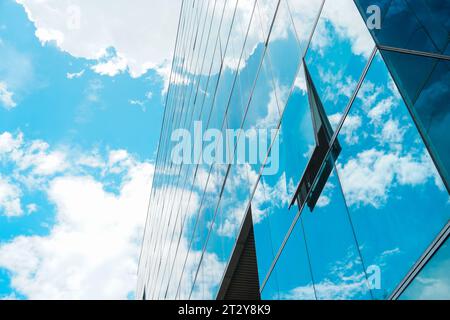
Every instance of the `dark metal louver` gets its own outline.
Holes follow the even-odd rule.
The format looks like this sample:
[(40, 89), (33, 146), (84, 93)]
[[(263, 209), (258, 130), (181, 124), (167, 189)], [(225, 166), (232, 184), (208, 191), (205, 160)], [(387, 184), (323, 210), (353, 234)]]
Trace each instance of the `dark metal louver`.
[(234, 251), (230, 260), (217, 297), (217, 300), (260, 300), (260, 292), (258, 272), (255, 245), (251, 208), (246, 215), (245, 220), (236, 244)]

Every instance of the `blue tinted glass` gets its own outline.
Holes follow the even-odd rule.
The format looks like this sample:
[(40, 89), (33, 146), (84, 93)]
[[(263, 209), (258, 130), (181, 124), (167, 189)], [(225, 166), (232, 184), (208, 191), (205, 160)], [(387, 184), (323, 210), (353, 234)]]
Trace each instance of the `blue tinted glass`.
[[(450, 180), (450, 136), (447, 131), (450, 127), (450, 61), (407, 54), (403, 54), (394, 52), (383, 51), (382, 53), (391, 72), (394, 79), (399, 86), (400, 91), (405, 98), (408, 105), (414, 116), (420, 130), (430, 148), (430, 150), (439, 167), (441, 173), (448, 185)], [(414, 76), (411, 76), (411, 70), (414, 70)]]
[(280, 118), (280, 106), (278, 98), (279, 90), (271, 73), (271, 63), (269, 55), (265, 55), (260, 68), (257, 80), (255, 84), (253, 93), (247, 112), (244, 124), (243, 129), (276, 128), (278, 125)]
[(320, 13), (321, 8), (325, 0), (310, 0), (306, 1), (292, 0), (285, 0), (288, 11), (289, 17), (282, 19), (282, 21), (292, 20), (294, 27), (295, 34), (299, 44), (302, 54), (306, 49), (309, 43), (309, 40), (313, 31), (315, 24), (317, 18)]
[(349, 219), (347, 210), (337, 176), (333, 171), (313, 212), (305, 207), (302, 213), (306, 242), (309, 254), (317, 299), (370, 299), (371, 297), (366, 275), (366, 271), (362, 263)]
[[(279, 249), (298, 211), (296, 204), (289, 208), (302, 175), (311, 156), (311, 151), (315, 145), (314, 131), (312, 125), (311, 115), (306, 92), (300, 87), (302, 82), (304, 83), (304, 73), (301, 71), (298, 78), (298, 86), (294, 90), (285, 109), (279, 132), (278, 139), (276, 139), (277, 146), (272, 148), (270, 155), (271, 164), (266, 164), (267, 171), (265, 170), (260, 183), (264, 183), (264, 189), (267, 195), (267, 202), (264, 203), (265, 208), (264, 213), (265, 218), (270, 220), (271, 236), (271, 241), (275, 250)], [(277, 168), (277, 170), (268, 170)]]
[(446, 300), (450, 299), (450, 278), (449, 274), (450, 266), (450, 245), (447, 238), (446, 242), (439, 248), (432, 258), (420, 272), (409, 286), (403, 293), (400, 298), (402, 300)]
[(370, 34), (353, 1), (349, 0), (341, 0), (339, 1), (326, 1), (306, 55), (305, 60), (320, 99), (324, 107), (333, 129), (336, 128), (351, 97), (354, 93), (361, 74), (375, 45)]
[(404, 277), (413, 265), (450, 219), (450, 203), (448, 194), (404, 103), (380, 55), (376, 54), (365, 80), (338, 136), (342, 149), (336, 165), (346, 201), (351, 217), (366, 267), (381, 271), (380, 286), (373, 288), (374, 298), (385, 299)]
[(389, 46), (428, 52), (440, 53), (444, 53), (448, 47), (448, 35), (450, 28), (449, 15), (450, 17), (450, 2), (439, 0), (394, 0), (390, 1), (382, 0), (355, 0), (363, 16), (367, 20), (373, 13), (367, 13), (368, 6), (377, 5), (382, 9), (381, 29), (372, 29), (372, 33), (379, 44)]
[(268, 43), (267, 47), (268, 63), (268, 73), (274, 83), (275, 98), (279, 108), (280, 114), (282, 114), (290, 94), (301, 60), (303, 53), (300, 47), (290, 16), (289, 8), (286, 1), (281, 1), (279, 7), (276, 18), (273, 24), (271, 38)]
[(304, 300), (315, 300), (315, 294), (309, 265), (302, 228), (302, 222), (300, 219), (297, 223), (276, 264), (265, 286), (262, 291), (262, 299)]
[[(226, 262), (232, 249), (233, 242), (226, 238), (218, 232), (218, 225), (220, 225), (223, 218), (222, 206), (219, 205), (220, 195), (226, 172), (226, 165), (214, 164), (209, 178), (203, 177), (209, 181), (204, 191), (204, 197), (201, 204), (202, 217), (198, 221), (198, 231), (195, 235), (192, 249), (196, 254), (196, 263), (186, 266), (187, 268), (192, 267), (195, 272), (201, 258), (201, 265), (195, 280), (195, 286), (192, 293), (193, 297), (201, 299), (213, 299), (217, 293), (218, 287), (226, 265)], [(199, 172), (198, 175), (207, 175), (207, 172)], [(203, 256), (200, 255), (205, 250)]]
[(252, 218), (254, 226), (255, 247), (256, 251), (258, 270), (260, 286), (268, 273), (275, 256), (272, 241), (270, 223), (270, 219), (264, 219), (265, 212), (269, 205), (269, 199), (266, 193), (264, 183), (258, 183), (252, 201)]
[(203, 256), (200, 269), (198, 273), (195, 285), (192, 294), (191, 299), (205, 299), (210, 300), (216, 298), (227, 264), (227, 260), (231, 257), (227, 254), (231, 251), (233, 244), (227, 239), (220, 236), (216, 233), (212, 232), (209, 239), (206, 250)]
[(228, 238), (234, 243), (236, 240), (248, 207), (250, 198), (250, 188), (248, 174), (248, 165), (231, 165), (228, 176), (223, 193), (220, 206), (221, 210), (220, 220), (215, 223), (216, 231), (220, 236)]

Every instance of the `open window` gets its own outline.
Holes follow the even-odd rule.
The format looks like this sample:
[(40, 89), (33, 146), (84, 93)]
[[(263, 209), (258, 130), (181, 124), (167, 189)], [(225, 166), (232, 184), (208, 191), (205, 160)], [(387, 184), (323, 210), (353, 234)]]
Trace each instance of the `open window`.
[[(338, 140), (331, 146), (331, 141), (334, 133), (316, 89), (313, 82), (310, 74), (305, 62), (303, 62), (307, 87), (308, 97), (315, 136), (316, 145), (298, 187), (294, 197), (290, 204), (290, 208), (297, 202), (300, 209), (306, 203), (311, 211), (313, 211), (328, 179), (333, 169), (334, 163), (342, 150)], [(331, 148), (331, 152), (327, 152)]]

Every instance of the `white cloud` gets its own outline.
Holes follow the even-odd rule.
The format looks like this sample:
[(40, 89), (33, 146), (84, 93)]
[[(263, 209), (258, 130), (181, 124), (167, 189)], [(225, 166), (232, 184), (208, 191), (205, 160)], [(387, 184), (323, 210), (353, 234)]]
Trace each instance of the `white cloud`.
[[(3, 153), (3, 161), (8, 159), (19, 166), (25, 162), (34, 168), (33, 173), (45, 175), (44, 183), (32, 186), (45, 194), (56, 207), (56, 224), (52, 226), (48, 236), (20, 236), (7, 243), (0, 244), (0, 267), (5, 268), (11, 272), (11, 286), (19, 293), (31, 299), (126, 299), (135, 291), (137, 264), (148, 201), (149, 189), (154, 169), (151, 163), (137, 161), (124, 150), (111, 151), (107, 159), (99, 159), (99, 155), (81, 156), (67, 153), (63, 156), (70, 165), (57, 176), (46, 176), (54, 170), (53, 161), (48, 165), (32, 157), (24, 160), (33, 150), (47, 158), (56, 152), (44, 142), (40, 141), (25, 142), (8, 149), (9, 154)], [(6, 205), (16, 216), (20, 211), (20, 192), (2, 179), (0, 183), (0, 208)], [(103, 176), (92, 174), (80, 168), (81, 164), (100, 166), (99, 163), (109, 163), (104, 168), (104, 175), (110, 178), (114, 177), (119, 190), (115, 193), (109, 192), (110, 181)], [(32, 203), (26, 206), (28, 214), (36, 211), (38, 206)], [(3, 133), (1, 140), (14, 140)], [(17, 168), (18, 173), (22, 174), (22, 168)], [(115, 171), (120, 172), (120, 176), (115, 175)]]
[[(345, 142), (349, 145), (353, 145), (359, 143), (359, 136), (360, 132), (358, 130), (362, 125), (362, 120), (360, 116), (356, 115), (348, 115), (345, 120), (341, 129), (340, 134), (345, 136)], [(330, 116), (329, 117), (330, 122), (333, 128), (337, 128), (338, 125), (342, 118), (342, 114), (338, 113)]]
[(334, 191), (335, 185), (328, 181), (323, 190), (322, 193), (317, 202), (317, 207), (322, 208), (326, 207), (327, 206), (331, 203), (331, 199)]
[(403, 142), (403, 139), (406, 132), (406, 128), (401, 128), (398, 120), (388, 119), (390, 120), (386, 121), (382, 129), (381, 136), (381, 141), (382, 141), (394, 144), (399, 144)]
[(247, 207), (248, 203), (242, 203), (238, 206), (229, 206), (232, 208), (225, 208), (223, 215), (225, 216), (224, 221), (218, 225), (216, 232), (217, 232), (217, 235), (224, 237), (233, 238), (237, 233), (240, 227), (246, 212)]
[(19, 148), (13, 151), (12, 156), (20, 170), (23, 171), (31, 169), (32, 174), (39, 176), (50, 176), (63, 171), (69, 167), (64, 152), (58, 150), (56, 151), (50, 151), (47, 143), (39, 140), (35, 140), (28, 144), (23, 148)]
[(0, 214), (9, 217), (15, 217), (22, 216), (23, 212), (21, 204), (21, 191), (17, 186), (12, 184), (9, 180), (0, 176)]
[(0, 101), (4, 108), (8, 110), (10, 110), (16, 107), (17, 105), (18, 104), (14, 101), (13, 96), (14, 94), (10, 91), (9, 91), (6, 83), (4, 82), (0, 82)]
[(107, 57), (105, 61), (101, 61), (101, 62), (93, 66), (92, 65), (92, 70), (101, 75), (106, 75), (112, 77), (123, 72), (127, 70), (128, 66), (127, 60), (122, 56), (120, 55), (116, 55), (118, 56)]
[(63, 44), (65, 36), (64, 35), (61, 31), (52, 29), (37, 29), (36, 31), (36, 35), (40, 40), (42, 44), (50, 43), (54, 42), (57, 46), (61, 46)]
[[(253, 221), (255, 224), (259, 223), (268, 216), (273, 213), (273, 211), (281, 208), (285, 208), (289, 206), (291, 199), (291, 195), (295, 193), (296, 187), (292, 178), (288, 180), (285, 172), (282, 172), (275, 184), (270, 184), (263, 180), (260, 180), (252, 200), (252, 213)], [(322, 199), (322, 205), (326, 199)], [(270, 203), (270, 207), (266, 205)]]
[(315, 284), (315, 286), (309, 285), (297, 287), (286, 293), (281, 293), (281, 299), (290, 300), (310, 300), (314, 299), (314, 289), (315, 289), (319, 298), (323, 300), (347, 300), (351, 299), (357, 295), (357, 294), (366, 293), (368, 289), (365, 280), (356, 281), (357, 279), (353, 282), (343, 282), (335, 283), (327, 279), (319, 283)]
[(384, 115), (388, 114), (392, 109), (396, 106), (393, 98), (391, 97), (387, 97), (389, 98), (384, 99), (377, 103), (375, 107), (371, 109), (368, 113), (369, 118), (373, 121), (380, 121)]
[(0, 135), (0, 156), (3, 154), (9, 153), (16, 149), (17, 148), (22, 144), (23, 136), (24, 135), (20, 134), (15, 138), (10, 132), (5, 132)]
[(341, 179), (344, 193), (349, 206), (353, 206), (370, 205), (376, 208), (382, 207), (388, 199), (390, 189), (398, 185), (408, 185), (413, 186), (425, 183), (431, 179), (436, 179), (436, 173), (428, 154), (418, 158), (414, 157), (410, 154), (404, 155), (397, 153), (390, 153), (374, 149), (370, 149), (360, 153), (354, 158), (349, 159), (345, 164), (337, 163), (337, 170)]
[(101, 169), (106, 167), (106, 163), (105, 160), (100, 157), (98, 153), (94, 152), (95, 153), (80, 156), (76, 164), (76, 165), (91, 168)]
[[(289, 3), (289, 8), (292, 14), (297, 35), (301, 41), (305, 41), (309, 39), (310, 34), (307, 34), (312, 31), (313, 26), (323, 0), (312, 0), (308, 1), (298, 0), (290, 0), (286, 2)], [(288, 22), (289, 18), (280, 21), (284, 21)]]
[(270, 94), (269, 100), (267, 106), (264, 117), (258, 122), (258, 128), (276, 128), (280, 119), (281, 110), (285, 104), (287, 100), (289, 93), (289, 88), (284, 86), (280, 86), (278, 82), (276, 82), (274, 87)]
[(307, 86), (306, 79), (305, 79), (303, 71), (300, 71), (296, 78), (294, 82), (294, 87), (298, 89), (304, 95), (308, 94), (307, 93)]
[(39, 186), (43, 186), (48, 178), (59, 174), (68, 169), (72, 170), (75, 168), (70, 166), (70, 162), (67, 158), (66, 152), (63, 148), (57, 149), (53, 149), (46, 143), (40, 140), (24, 141), (23, 134), (20, 132), (14, 135), (9, 132), (5, 132), (0, 135), (0, 161), (12, 168), (9, 176), (14, 178), (18, 183), (22, 184), (27, 188), (35, 188)]
[[(362, 55), (366, 57), (369, 57), (375, 45), (371, 36), (355, 4), (352, 0), (336, 0), (332, 1), (327, 1), (324, 7), (323, 16), (327, 19), (332, 22), (334, 28), (338, 35), (342, 38), (351, 40), (352, 52), (357, 55)], [(332, 43), (327, 44), (332, 46)]]
[(141, 0), (130, 1), (124, 0), (116, 0), (112, 6), (110, 1), (104, 0), (91, 1), (85, 0), (64, 1), (54, 0), (35, 1), (31, 0), (16, 0), (19, 4), (23, 5), (29, 18), (36, 25), (36, 35), (42, 43), (53, 41), (59, 48), (75, 57), (98, 60), (106, 49), (113, 47), (117, 53), (117, 57), (107, 62), (96, 65), (93, 70), (106, 75), (114, 75), (122, 71), (128, 70), (133, 77), (137, 77), (145, 73), (148, 69), (158, 67), (171, 57), (173, 50), (181, 3), (179, 0), (166, 2)]
[(84, 69), (80, 71), (75, 73), (67, 73), (66, 77), (70, 80), (82, 77), (84, 75), (85, 71)]
[(328, 271), (323, 279), (314, 279), (317, 281), (314, 286), (310, 283), (294, 288), (286, 292), (280, 292), (280, 299), (299, 300), (313, 300), (316, 294), (318, 299), (325, 300), (345, 300), (354, 299), (358, 296), (366, 294), (369, 292), (369, 283), (366, 278), (361, 266), (360, 260), (354, 256), (349, 249), (344, 260), (340, 261), (336, 261), (328, 266)]
[(112, 173), (118, 174), (126, 171), (133, 167), (135, 163), (134, 159), (131, 157), (127, 151), (122, 149), (123, 150), (113, 150), (109, 153), (108, 162), (108, 171)]
[(344, 77), (344, 73), (342, 69), (336, 74), (330, 71), (325, 71), (319, 66), (318, 68), (320, 77), (322, 81), (328, 85), (325, 90), (324, 96), (326, 101), (336, 101), (339, 97), (344, 96), (342, 97), (350, 98), (358, 83), (350, 76)]

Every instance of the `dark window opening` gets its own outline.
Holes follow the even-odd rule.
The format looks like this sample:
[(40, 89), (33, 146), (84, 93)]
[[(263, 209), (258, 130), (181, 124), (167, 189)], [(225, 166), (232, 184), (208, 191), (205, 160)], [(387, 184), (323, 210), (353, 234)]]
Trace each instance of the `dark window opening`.
[[(325, 110), (314, 85), (308, 69), (304, 61), (304, 67), (310, 108), (315, 135), (316, 145), (290, 206), (297, 202), (300, 209), (306, 203), (311, 211), (313, 211), (333, 169), (334, 163), (338, 157), (342, 149), (338, 141), (331, 146), (331, 141), (334, 134), (332, 127), (326, 115)], [(331, 153), (327, 152), (331, 147)]]

